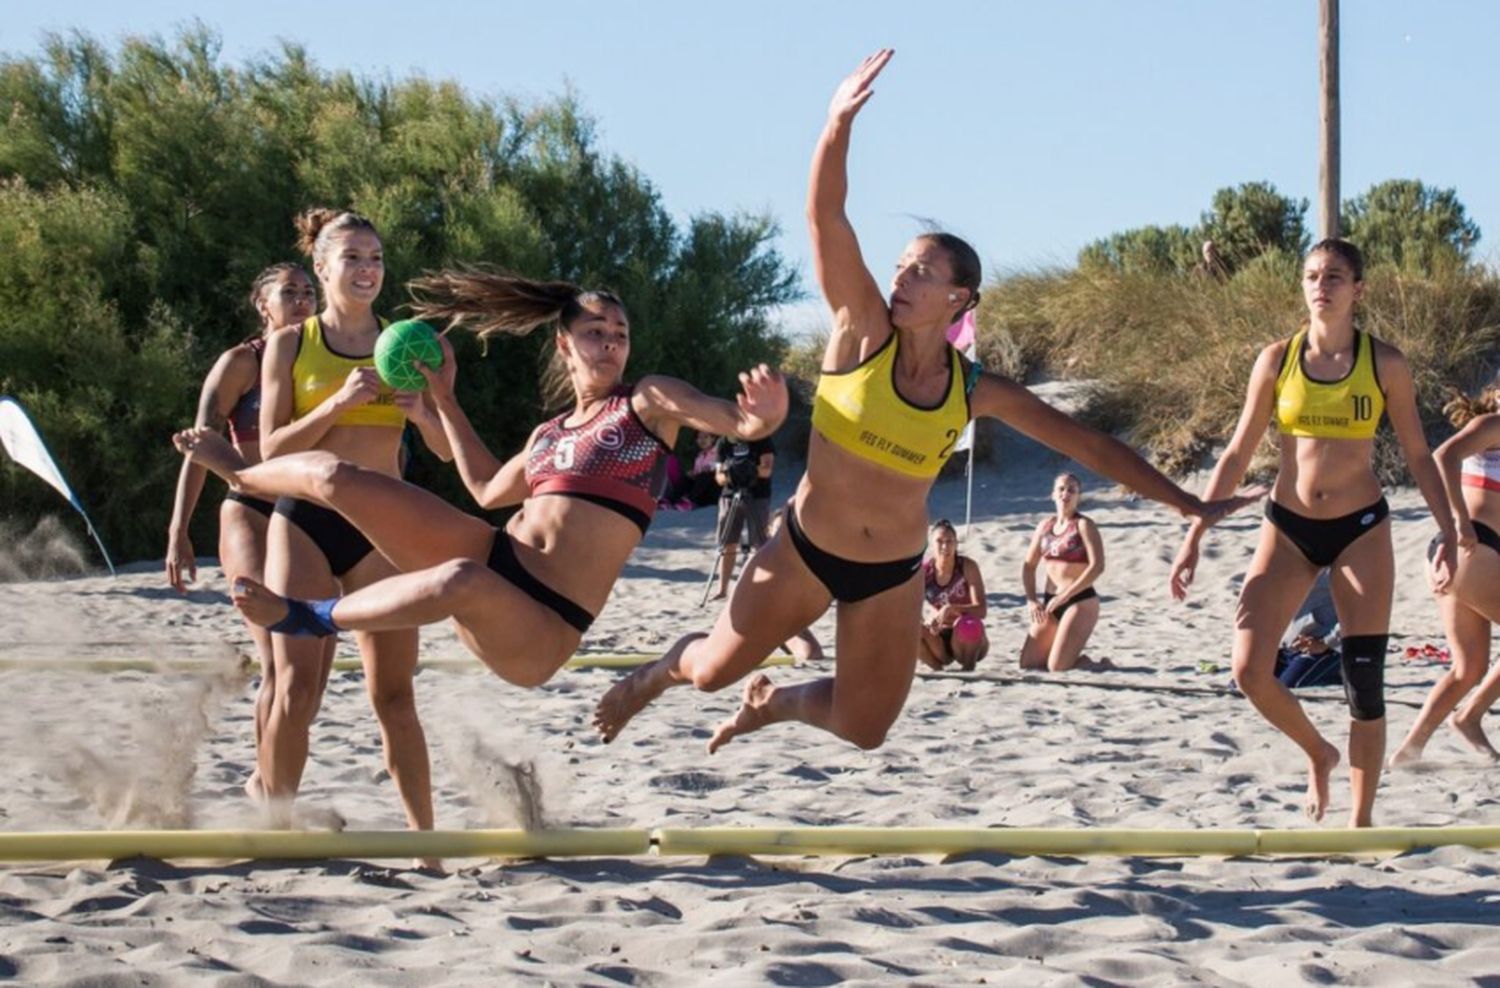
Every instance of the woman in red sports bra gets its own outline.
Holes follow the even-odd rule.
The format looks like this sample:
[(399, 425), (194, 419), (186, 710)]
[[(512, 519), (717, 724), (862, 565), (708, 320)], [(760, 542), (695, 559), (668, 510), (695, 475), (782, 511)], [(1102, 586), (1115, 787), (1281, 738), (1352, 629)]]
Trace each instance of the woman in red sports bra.
[[(1058, 672), (1076, 669), (1099, 671), (1114, 668), (1109, 659), (1092, 659), (1082, 652), (1098, 621), (1100, 604), (1094, 583), (1104, 570), (1105, 560), (1102, 542), (1095, 522), (1078, 512), (1082, 484), (1076, 475), (1064, 471), (1055, 478), (1052, 497), (1057, 510), (1037, 527), (1023, 564), (1022, 579), (1031, 624), (1020, 654), (1020, 668)], [(1045, 590), (1038, 596), (1036, 578), (1038, 565), (1045, 565)]]
[(234, 601), (251, 620), (296, 634), (326, 636), (341, 630), (411, 628), (452, 617), (461, 640), (502, 679), (525, 688), (545, 683), (574, 652), (652, 518), (665, 461), (681, 426), (753, 440), (770, 434), (786, 416), (787, 394), (783, 379), (763, 365), (740, 375), (742, 390), (735, 401), (710, 398), (675, 377), (648, 376), (633, 384), (624, 383), (631, 329), (623, 302), (611, 293), (497, 273), (447, 272), (415, 282), (418, 315), (488, 335), (524, 335), (540, 325), (555, 325), (553, 380), (565, 388), (572, 407), (537, 427), (522, 450), (507, 460), (496, 459), (475, 432), (454, 396), (455, 363), (452, 348), (443, 338), (444, 363), (438, 372), (422, 369), (464, 483), (482, 508), (521, 507), (502, 530), (453, 506), (428, 491), (324, 453), (287, 456), (248, 468), (220, 438), (200, 429), (173, 438), (179, 448), (247, 493), (303, 497), (335, 509), (363, 533), (402, 573), (345, 596), (309, 601), (284, 598), (247, 579)]
[[(246, 463), (260, 462), (259, 426), (261, 366), (267, 336), (278, 327), (301, 323), (316, 311), (317, 295), (311, 279), (299, 264), (284, 261), (264, 269), (253, 281), (248, 300), (261, 325), (257, 335), (223, 352), (203, 379), (195, 426), (217, 430), (227, 426), (230, 442)], [(242, 574), (263, 580), (267, 531), (273, 504), (230, 490), (220, 506), (218, 556), (225, 576)], [(167, 578), (171, 586), (181, 593), (196, 577), (195, 554), (188, 529), (204, 484), (205, 469), (185, 460), (176, 486), (166, 559)], [(261, 682), (255, 705), (255, 737), (258, 750), (274, 693), (274, 670), (269, 632), (246, 621), (261, 664)], [(253, 772), (245, 787), (254, 795), (259, 789), (258, 775)]]

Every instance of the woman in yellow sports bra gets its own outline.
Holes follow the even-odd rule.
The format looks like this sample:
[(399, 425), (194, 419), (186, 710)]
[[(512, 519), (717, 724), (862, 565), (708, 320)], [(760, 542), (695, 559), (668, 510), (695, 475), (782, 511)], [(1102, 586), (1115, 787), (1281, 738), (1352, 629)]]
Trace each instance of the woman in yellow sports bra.
[(893, 54), (887, 49), (869, 57), (837, 90), (812, 163), (808, 212), (816, 271), (834, 318), (817, 391), (807, 465), (782, 529), (750, 559), (710, 635), (690, 635), (609, 690), (596, 709), (595, 728), (608, 741), (664, 689), (689, 683), (701, 690), (720, 690), (750, 673), (775, 648), (838, 602), (836, 675), (796, 685), (776, 685), (759, 674), (746, 683), (741, 710), (712, 735), (710, 752), (737, 736), (779, 721), (799, 721), (827, 730), (865, 749), (879, 746), (902, 709), (915, 671), (923, 593), (921, 566), (927, 531), (926, 499), (935, 479), (971, 416), (993, 416), (1151, 497), (1210, 523), (1242, 501), (1227, 501), (1208, 509), (1119, 442), (1074, 422), (1015, 383), (970, 365), (946, 342), (945, 329), (979, 302), (980, 264), (974, 249), (950, 233), (925, 234), (909, 244), (895, 268), (888, 301), (865, 265), (845, 211), (847, 154), (854, 117), (872, 94), (870, 86)]
[[(1370, 826), (1387, 735), (1382, 682), (1394, 580), (1394, 564), (1387, 504), (1373, 468), (1374, 437), (1382, 412), (1389, 417), (1412, 475), (1448, 540), (1442, 582), (1452, 571), (1453, 524), (1441, 480), (1425, 440), (1416, 405), (1410, 368), (1400, 351), (1356, 328), (1353, 311), (1363, 291), (1363, 258), (1353, 243), (1328, 239), (1313, 245), (1303, 264), (1302, 289), (1309, 312), (1309, 327), (1262, 350), (1252, 371), (1246, 402), (1235, 432), (1205, 488), (1205, 498), (1233, 488), (1243, 477), (1254, 451), (1273, 417), (1281, 435), (1279, 468), (1256, 549), (1242, 586), (1232, 654), (1236, 683), (1264, 717), (1296, 743), (1308, 757), (1307, 813), (1319, 821), (1328, 807), (1330, 777), (1341, 756), (1310, 721), (1295, 696), (1273, 676), (1280, 637), (1321, 570), (1328, 568), (1343, 635), (1342, 668), (1350, 716), (1351, 826)], [(1191, 525), (1172, 568), (1171, 591), (1183, 600), (1196, 568), (1203, 528)]]
[[(372, 308), (384, 282), (382, 240), (369, 220), (355, 213), (314, 208), (298, 216), (299, 246), (311, 259), (327, 300), (323, 310), (300, 324), (283, 327), (269, 336), (263, 363), (260, 426), (261, 453), (266, 459), (311, 449), (331, 451), (346, 460), (395, 476), (403, 427), (409, 417), (430, 447), (446, 460), (451, 456), (441, 425), (419, 393), (394, 394), (379, 381), (371, 356), (383, 323)], [(266, 584), (283, 595), (317, 597), (352, 591), (396, 573), (391, 564), (340, 514), (308, 501), (279, 497), (267, 536)], [(362, 656), (369, 695), (380, 725), (387, 766), (399, 792), (408, 824), (413, 830), (433, 827), (429, 761), (411, 685), (419, 648), (416, 629), (354, 634)], [(322, 697), (336, 640), (293, 637), (272, 626), (275, 695), (263, 734), (258, 764), (262, 793), (275, 806), (284, 808), (297, 793), (307, 756), (309, 731)]]

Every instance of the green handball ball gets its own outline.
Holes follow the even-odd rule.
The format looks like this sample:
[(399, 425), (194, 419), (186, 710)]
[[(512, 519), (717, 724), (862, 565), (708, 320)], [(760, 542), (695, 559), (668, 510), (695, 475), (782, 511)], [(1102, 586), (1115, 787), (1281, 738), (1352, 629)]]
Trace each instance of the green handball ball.
[(374, 353), (375, 366), (381, 379), (392, 389), (411, 392), (424, 390), (428, 383), (412, 362), (419, 361), (435, 370), (442, 365), (442, 350), (436, 333), (432, 327), (423, 321), (409, 319), (391, 323), (379, 334)]

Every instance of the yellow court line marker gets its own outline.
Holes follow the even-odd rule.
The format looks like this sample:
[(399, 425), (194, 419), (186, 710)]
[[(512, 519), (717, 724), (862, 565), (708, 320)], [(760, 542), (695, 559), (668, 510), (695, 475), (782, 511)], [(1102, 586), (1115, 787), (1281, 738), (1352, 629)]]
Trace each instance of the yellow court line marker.
[(109, 860), (137, 856), (165, 859), (278, 859), (632, 856), (652, 853), (671, 856), (749, 855), (782, 856), (948, 855), (985, 852), (1019, 856), (1159, 856), (1166, 857), (1279, 855), (1318, 856), (1389, 853), (1447, 846), (1500, 848), (1500, 826), (1435, 827), (1305, 830), (1207, 829), (884, 827), (726, 827), (633, 829), (489, 830), (316, 832), (284, 831), (111, 831), (0, 833), (0, 861), (43, 860)]

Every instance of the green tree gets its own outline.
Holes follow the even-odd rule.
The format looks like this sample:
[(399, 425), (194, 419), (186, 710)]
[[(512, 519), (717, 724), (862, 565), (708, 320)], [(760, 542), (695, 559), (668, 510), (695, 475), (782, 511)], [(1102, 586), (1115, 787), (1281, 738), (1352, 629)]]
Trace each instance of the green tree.
[(1414, 271), (1429, 273), (1440, 263), (1467, 263), (1482, 234), (1478, 225), (1468, 218), (1455, 190), (1430, 187), (1418, 180), (1392, 179), (1372, 186), (1367, 192), (1344, 204), (1344, 235), (1359, 245), (1370, 262), (1389, 262)]
[[(635, 324), (633, 375), (663, 370), (724, 393), (745, 365), (778, 357), (783, 344), (767, 324), (768, 310), (798, 295), (792, 271), (771, 245), (776, 226), (767, 217), (704, 214), (679, 225), (645, 175), (598, 146), (593, 123), (571, 94), (534, 104), (474, 98), (455, 83), (425, 79), (373, 80), (319, 69), (296, 44), (241, 66), (224, 65), (217, 35), (196, 24), (172, 39), (130, 38), (112, 52), (83, 34), (49, 37), (37, 56), (0, 58), (0, 301), (16, 317), (0, 323), (0, 389), (28, 403), (86, 501), (104, 502), (95, 519), (109, 544), (125, 559), (159, 554), (177, 462), (166, 435), (190, 420), (201, 376), (218, 353), (254, 328), (244, 293), (257, 270), (292, 256), (293, 216), (311, 204), (357, 209), (376, 221), (387, 249), (385, 310), (399, 315), (406, 281), (424, 270), (462, 263), (482, 263), (621, 291)], [(552, 341), (541, 331), (524, 340), (458, 341), (461, 396), (481, 432), (499, 453), (512, 452), (538, 418), (538, 369)], [(0, 474), (6, 514), (23, 523), (56, 506), (7, 466)], [(453, 472), (424, 463), (437, 491), (466, 502)], [(211, 545), (211, 512), (204, 511), (195, 537)]]
[(1214, 193), (1211, 209), (1201, 215), (1197, 239), (1213, 241), (1229, 271), (1236, 271), (1263, 253), (1274, 250), (1297, 256), (1304, 252), (1310, 241), (1303, 222), (1309, 203), (1304, 199), (1291, 199), (1280, 194), (1270, 182), (1247, 182), (1234, 187), (1221, 188)]
[(1194, 231), (1180, 225), (1166, 226), (1146, 226), (1117, 233), (1095, 241), (1081, 250), (1078, 261), (1080, 266), (1105, 265), (1125, 273), (1148, 273), (1153, 274), (1184, 273), (1192, 269), (1198, 258), (1199, 246)]

